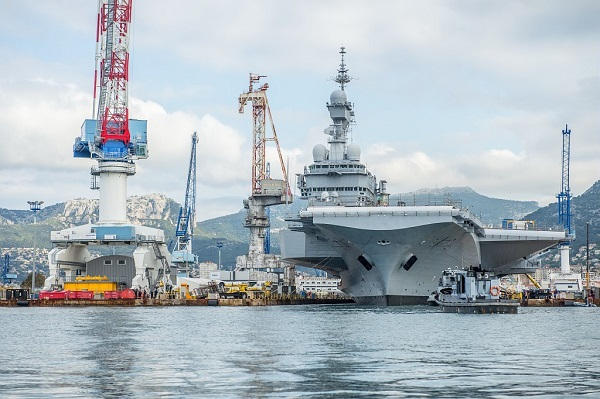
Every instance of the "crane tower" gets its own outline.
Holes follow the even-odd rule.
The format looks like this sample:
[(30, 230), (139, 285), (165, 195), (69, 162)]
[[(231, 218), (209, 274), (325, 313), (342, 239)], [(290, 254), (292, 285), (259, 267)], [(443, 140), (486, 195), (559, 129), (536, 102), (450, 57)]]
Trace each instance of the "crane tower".
[(127, 179), (136, 173), (135, 160), (148, 158), (147, 145), (147, 121), (129, 119), (128, 100), (129, 66), (129, 41), (132, 16), (132, 0), (99, 0), (97, 14), (96, 45), (92, 118), (84, 120), (80, 136), (76, 138), (73, 147), (73, 157), (96, 160), (98, 165), (91, 168), (91, 188), (99, 191), (99, 213), (98, 222), (50, 233), (54, 247), (49, 254), (50, 276), (46, 279), (45, 288), (59, 285), (87, 272), (87, 262), (93, 260), (87, 245), (129, 246), (136, 245), (133, 254), (135, 266), (135, 275), (130, 287), (148, 292), (158, 284), (165, 289), (170, 285), (169, 276), (170, 255), (165, 244), (164, 232), (158, 229), (130, 224), (127, 218)]
[[(558, 221), (563, 227), (569, 238), (572, 238), (573, 234), (571, 223), (571, 200), (572, 196), (570, 190), (570, 141), (571, 131), (566, 124), (564, 131), (562, 129), (562, 151), (561, 192), (557, 195), (558, 213)], [(561, 274), (570, 274), (569, 241), (560, 244), (561, 264)]]
[(178, 272), (178, 276), (188, 277), (191, 266), (196, 262), (196, 258), (192, 251), (192, 241), (194, 230), (196, 214), (195, 212), (196, 196), (196, 145), (198, 141), (197, 133), (195, 131), (192, 136), (192, 143), (188, 170), (185, 199), (184, 204), (180, 209), (175, 233), (176, 237), (176, 244), (175, 249), (172, 254), (172, 262), (177, 266)]
[[(254, 88), (265, 75), (250, 74), (248, 91), (239, 96), (239, 112), (243, 114), (246, 104), (251, 103), (252, 107), (253, 134), (251, 171), (252, 169), (251, 192), (250, 197), (244, 201), (244, 206), (247, 210), (245, 225), (250, 231), (249, 253), (247, 257), (239, 257), (235, 268), (245, 268), (252, 269), (265, 267), (269, 257), (265, 258), (265, 240), (270, 222), (266, 212), (268, 206), (292, 202), (292, 196), (289, 184), (288, 177), (266, 93), (269, 86), (266, 82), (259, 87)], [(282, 174), (282, 179), (273, 179), (267, 173), (266, 145), (268, 141), (275, 142)], [(268, 129), (271, 134), (266, 134)]]

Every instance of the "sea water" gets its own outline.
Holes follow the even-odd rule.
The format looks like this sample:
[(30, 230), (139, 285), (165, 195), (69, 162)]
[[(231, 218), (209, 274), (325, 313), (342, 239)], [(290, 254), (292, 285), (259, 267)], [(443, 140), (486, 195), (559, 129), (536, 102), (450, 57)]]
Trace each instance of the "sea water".
[(0, 308), (0, 397), (357, 397), (492, 397), (537, 396), (546, 397), (585, 395), (600, 397), (600, 308), (521, 308), (518, 315), (479, 315), (447, 314), (430, 307), (362, 307), (350, 305), (309, 305), (303, 306), (241, 307), (168, 307)]

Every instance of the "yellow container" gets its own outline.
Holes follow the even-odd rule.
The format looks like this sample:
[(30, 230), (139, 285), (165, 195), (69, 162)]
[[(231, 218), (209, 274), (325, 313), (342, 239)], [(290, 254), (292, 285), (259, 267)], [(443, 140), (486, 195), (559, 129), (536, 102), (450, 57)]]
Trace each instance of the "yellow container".
[(104, 293), (106, 291), (117, 291), (117, 286), (116, 282), (106, 281), (92, 280), (88, 280), (84, 281), (66, 282), (64, 284), (64, 289), (70, 291), (92, 291), (96, 294), (100, 293)]

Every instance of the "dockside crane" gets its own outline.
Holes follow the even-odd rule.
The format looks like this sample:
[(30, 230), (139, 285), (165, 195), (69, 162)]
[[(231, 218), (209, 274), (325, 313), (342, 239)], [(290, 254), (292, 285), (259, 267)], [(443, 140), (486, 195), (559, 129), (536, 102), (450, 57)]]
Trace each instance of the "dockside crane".
[(10, 267), (10, 254), (6, 253), (3, 258), (2, 269), (2, 274), (1, 279), (3, 284), (9, 284), (13, 281), (17, 279), (17, 274), (11, 273), (9, 273)]
[[(293, 200), (289, 184), (288, 175), (284, 162), (266, 93), (269, 86), (266, 82), (258, 88), (254, 88), (265, 75), (251, 74), (249, 78), (249, 90), (239, 96), (239, 112), (243, 113), (245, 107), (249, 102), (252, 106), (253, 136), (252, 147), (252, 177), (250, 197), (244, 201), (244, 206), (247, 210), (245, 225), (250, 231), (250, 240), (247, 267), (251, 268), (260, 267), (264, 260), (265, 250), (265, 240), (269, 223), (266, 212), (267, 206), (289, 203)], [(267, 141), (274, 141), (279, 159), (283, 179), (274, 179), (267, 175), (266, 145)], [(271, 135), (267, 134), (267, 127), (270, 127)]]
[(177, 268), (178, 272), (178, 276), (188, 277), (190, 269), (196, 262), (196, 257), (192, 252), (192, 242), (194, 231), (196, 212), (196, 151), (198, 139), (197, 133), (195, 131), (192, 136), (192, 141), (188, 171), (185, 197), (183, 206), (180, 208), (175, 232), (176, 242), (174, 250), (172, 254), (172, 262)]
[(558, 213), (558, 223), (562, 225), (568, 236), (568, 240), (564, 242), (559, 246), (561, 258), (561, 273), (566, 274), (570, 273), (570, 261), (569, 257), (570, 241), (574, 236), (571, 224), (571, 199), (572, 197), (570, 189), (570, 143), (571, 131), (566, 124), (565, 128), (562, 132), (562, 157), (561, 192), (557, 195)]

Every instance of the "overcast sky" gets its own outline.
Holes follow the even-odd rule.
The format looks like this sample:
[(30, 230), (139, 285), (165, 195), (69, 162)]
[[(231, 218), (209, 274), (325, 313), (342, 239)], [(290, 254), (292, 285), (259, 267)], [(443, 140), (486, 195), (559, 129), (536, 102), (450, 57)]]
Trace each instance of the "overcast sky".
[[(238, 210), (249, 190), (251, 115), (237, 113), (237, 96), (247, 88), (249, 71), (268, 75), (270, 103), (281, 144), (294, 174), (310, 161), (313, 145), (327, 142), (322, 130), (330, 124), (325, 104), (336, 85), (332, 80), (339, 61), (338, 46), (347, 46), (347, 61), (353, 80), (346, 90), (357, 111), (352, 140), (363, 148), (363, 160), (378, 177), (388, 179), (391, 192), (404, 192), (426, 187), (469, 186), (484, 195), (549, 203), (560, 189), (561, 130), (567, 122), (572, 130), (572, 191), (578, 195), (599, 178), (600, 164), (600, 1), (295, 1), (139, 1), (135, 2), (130, 63), (130, 117), (148, 120), (150, 159), (138, 161), (138, 173), (129, 180), (129, 194), (160, 192), (182, 202), (192, 131), (198, 130), (198, 217), (204, 219)], [(72, 144), (84, 119), (91, 117), (95, 40), (96, 1), (42, 1), (4, 0), (0, 20), (0, 207), (25, 208), (27, 199), (40, 199), (49, 204), (73, 198), (98, 196), (89, 189), (89, 160), (72, 159)]]

